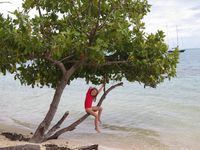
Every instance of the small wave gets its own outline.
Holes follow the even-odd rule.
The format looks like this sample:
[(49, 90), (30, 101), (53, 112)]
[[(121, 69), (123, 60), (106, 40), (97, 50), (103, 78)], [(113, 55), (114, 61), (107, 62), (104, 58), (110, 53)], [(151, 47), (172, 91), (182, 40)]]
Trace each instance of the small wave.
[(100, 145), (99, 148), (101, 150), (122, 150), (124, 149), (115, 148), (103, 146)]
[(34, 125), (30, 123), (25, 122), (12, 118), (11, 118), (14, 122), (15, 123), (18, 125), (31, 129), (35, 128), (34, 127)]
[(104, 129), (107, 129), (119, 131), (127, 132), (131, 133), (135, 135), (148, 136), (152, 136), (157, 137), (161, 136), (156, 131), (148, 129), (130, 127), (120, 126), (114, 125), (104, 124), (102, 125)]

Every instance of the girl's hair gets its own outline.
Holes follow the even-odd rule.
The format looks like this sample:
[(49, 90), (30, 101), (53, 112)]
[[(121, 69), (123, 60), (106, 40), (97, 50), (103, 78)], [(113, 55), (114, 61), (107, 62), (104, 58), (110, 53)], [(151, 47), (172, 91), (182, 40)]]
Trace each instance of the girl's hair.
[[(98, 95), (98, 91), (97, 88), (92, 88), (90, 94), (91, 96), (91, 92), (94, 90), (96, 90)], [(94, 103), (96, 100), (96, 98), (97, 94), (94, 98)]]
[(95, 87), (91, 89), (91, 93), (94, 89), (95, 90), (98, 92), (97, 87), (96, 89)]

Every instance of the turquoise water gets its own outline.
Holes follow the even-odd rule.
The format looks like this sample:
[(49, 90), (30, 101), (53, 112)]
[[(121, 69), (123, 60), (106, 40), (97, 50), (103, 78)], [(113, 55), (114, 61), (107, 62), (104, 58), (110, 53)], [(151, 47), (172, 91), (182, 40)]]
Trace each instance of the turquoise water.
[[(114, 89), (107, 97), (103, 104), (104, 111), (103, 109), (102, 119), (103, 123), (100, 127), (102, 134), (96, 134), (94, 130), (93, 121), (92, 117), (89, 118), (74, 131), (63, 135), (62, 138), (71, 139), (88, 143), (98, 143), (102, 146), (128, 150), (136, 149), (140, 150), (153, 149), (196, 150), (200, 150), (200, 63), (200, 49), (192, 49), (180, 54), (180, 58), (177, 70), (177, 77), (169, 81), (167, 80), (155, 89), (149, 88), (145, 88), (137, 83), (129, 83), (124, 80), (124, 86)], [(43, 118), (47, 111), (53, 96), (54, 90), (47, 88), (34, 88), (22, 86), (21, 87), (19, 81), (14, 81), (12, 75), (2, 76), (1, 74), (0, 79), (0, 122), (11, 124), (34, 131), (38, 124)], [(83, 106), (86, 92), (88, 87), (83, 80), (79, 79), (66, 88), (61, 100), (55, 119), (53, 122), (54, 123), (60, 118), (65, 111), (70, 111), (70, 116), (64, 123), (63, 127), (77, 119), (84, 114)], [(116, 83), (114, 81), (111, 85)]]

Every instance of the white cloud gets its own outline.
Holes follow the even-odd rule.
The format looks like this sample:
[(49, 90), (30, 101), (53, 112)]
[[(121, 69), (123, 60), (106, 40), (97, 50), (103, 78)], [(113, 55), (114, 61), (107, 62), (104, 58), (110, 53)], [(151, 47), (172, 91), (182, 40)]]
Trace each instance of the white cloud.
[(21, 6), (22, 0), (9, 0), (11, 1), (7, 0), (1, 0), (1, 2), (8, 2), (8, 1), (11, 3), (1, 3), (0, 6), (0, 13), (3, 13), (5, 15), (9, 14), (9, 12), (13, 12), (15, 10), (19, 8), (21, 8)]
[[(200, 21), (200, 3), (199, 5), (200, 0), (149, 0), (149, 2), (152, 6), (151, 11), (145, 18), (144, 20), (146, 24), (146, 30), (148, 33), (155, 32), (159, 29), (164, 31), (169, 34), (168, 35), (166, 39), (168, 39), (170, 47), (171, 46), (172, 47), (176, 45), (176, 26), (178, 26), (179, 35), (180, 47), (184, 48), (193, 47), (200, 47), (200, 41), (199, 43), (200, 35), (199, 33), (200, 29), (200, 25), (199, 27)], [(10, 0), (11, 4), (0, 4), (0, 12), (7, 16), (8, 12), (9, 11), (13, 11), (18, 8), (22, 8), (21, 7), (22, 0)], [(4, 1), (9, 1), (7, 0), (1, 0), (1, 2)]]
[(149, 0), (149, 3), (152, 4), (151, 12), (146, 16), (144, 20), (146, 24), (146, 29), (147, 33), (154, 32), (158, 29), (160, 29), (166, 32), (166, 35), (168, 32), (168, 37), (165, 39), (169, 39), (169, 44), (171, 47), (175, 46), (176, 42), (176, 26), (178, 27), (178, 31), (179, 37), (180, 47), (184, 48), (195, 47), (200, 47), (199, 38), (200, 40), (199, 30), (200, 32), (200, 25), (199, 27), (200, 21), (200, 6), (198, 0), (190, 0), (192, 1), (186, 0)]

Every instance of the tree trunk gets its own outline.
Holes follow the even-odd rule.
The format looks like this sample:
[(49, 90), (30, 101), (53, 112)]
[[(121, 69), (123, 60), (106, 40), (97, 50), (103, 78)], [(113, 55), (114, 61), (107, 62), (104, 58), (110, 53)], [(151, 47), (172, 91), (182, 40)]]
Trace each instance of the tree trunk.
[(30, 140), (30, 142), (39, 143), (43, 142), (45, 133), (49, 127), (54, 117), (57, 110), (58, 105), (60, 101), (63, 91), (67, 84), (69, 79), (74, 73), (82, 64), (82, 61), (75, 63), (70, 69), (63, 73), (63, 74), (62, 78), (58, 84), (51, 104), (49, 110), (44, 119), (40, 124), (36, 130), (33, 136)]
[(36, 130), (33, 136), (30, 141), (31, 142), (39, 143), (43, 141), (43, 138), (44, 134), (50, 125), (56, 112), (57, 108), (61, 98), (61, 96), (66, 85), (66, 81), (65, 81), (62, 79), (59, 85), (58, 85), (54, 94), (53, 100), (50, 106), (49, 110), (44, 119), (40, 124)]

